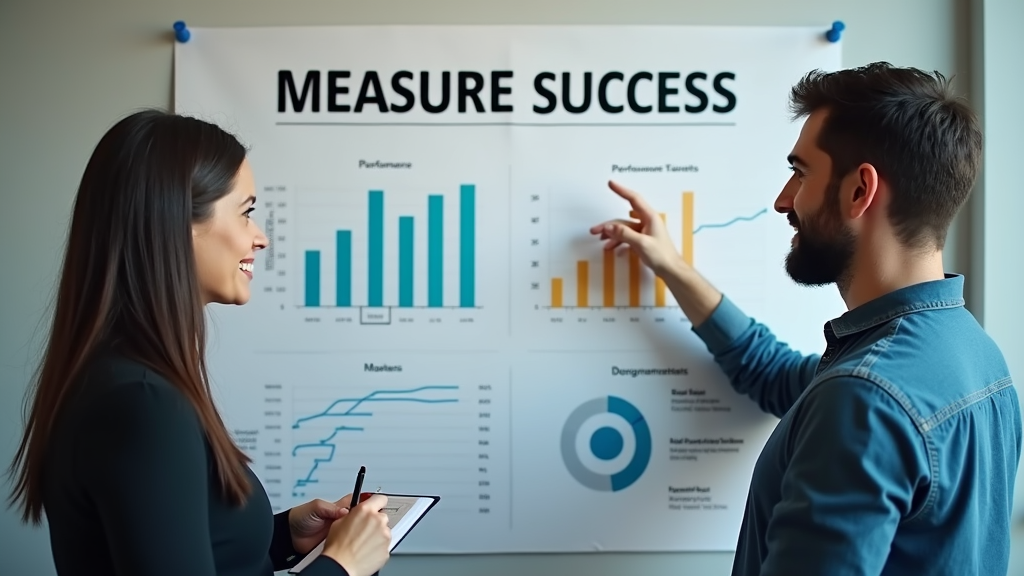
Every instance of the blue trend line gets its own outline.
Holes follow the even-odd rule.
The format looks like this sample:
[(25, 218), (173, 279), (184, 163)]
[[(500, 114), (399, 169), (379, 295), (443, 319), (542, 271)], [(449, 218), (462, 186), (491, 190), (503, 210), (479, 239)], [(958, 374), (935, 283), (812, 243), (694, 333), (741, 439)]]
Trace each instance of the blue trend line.
[(320, 464), (332, 461), (336, 450), (336, 444), (327, 443), (340, 431), (363, 431), (363, 427), (356, 427), (340, 426), (335, 428), (331, 435), (317, 443), (310, 443), (297, 445), (293, 450), (293, 457), (295, 457), (300, 449), (311, 448), (329, 448), (329, 452), (326, 458), (314, 458), (314, 462), (306, 478), (297, 481), (295, 487), (298, 488), (309, 484), (319, 482), (312, 477)]
[[(378, 390), (359, 398), (345, 398), (336, 400), (324, 411), (318, 414), (301, 418), (292, 426), (297, 430), (302, 422), (308, 421), (327, 416), (345, 416), (362, 415), (369, 416), (373, 413), (354, 414), (353, 410), (364, 402), (399, 401), (406, 401), (426, 403), (447, 403), (454, 402), (458, 400), (443, 400), (408, 398), (375, 398), (379, 394), (410, 394), (426, 390), (453, 390), (459, 388), (456, 386), (425, 386), (406, 390)], [(346, 402), (355, 402), (350, 409), (343, 413), (331, 413), (335, 406)]]
[(303, 448), (320, 447), (324, 446), (337, 435), (338, 432), (343, 431), (364, 431), (364, 427), (352, 427), (343, 425), (335, 428), (331, 435), (321, 440), (317, 443), (300, 444), (295, 446), (293, 450), (293, 456), (297, 456), (297, 451)]
[[(451, 403), (457, 403), (458, 399), (432, 399), (401, 397), (378, 397), (379, 395), (412, 394), (428, 390), (457, 390), (459, 386), (424, 386), (416, 388), (403, 390), (378, 390), (362, 397), (337, 399), (327, 409), (314, 415), (300, 418), (293, 425), (293, 429), (298, 429), (303, 422), (307, 422), (318, 418), (335, 417), (365, 417), (372, 416), (373, 412), (353, 412), (357, 407), (365, 402), (409, 402), (430, 404)], [(362, 427), (341, 425), (334, 428), (328, 436), (316, 442), (299, 444), (293, 448), (292, 456), (296, 457), (300, 450), (328, 449), (328, 455), (314, 458), (311, 468), (305, 477), (296, 481), (295, 489), (318, 482), (314, 475), (320, 464), (331, 462), (335, 456), (337, 445), (331, 441), (341, 432), (361, 432), (366, 430)], [(332, 412), (340, 403), (353, 403), (345, 412)]]
[(697, 227), (693, 232), (695, 234), (704, 229), (723, 228), (741, 221), (751, 221), (764, 214), (768, 211), (766, 207), (753, 215), (748, 217), (737, 217), (725, 223), (705, 224)]

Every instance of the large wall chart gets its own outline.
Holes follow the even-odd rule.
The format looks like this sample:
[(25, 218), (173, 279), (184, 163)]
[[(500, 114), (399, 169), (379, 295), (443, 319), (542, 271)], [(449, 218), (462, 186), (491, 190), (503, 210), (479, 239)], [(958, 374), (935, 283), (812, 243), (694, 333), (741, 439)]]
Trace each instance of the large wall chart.
[(258, 185), (256, 220), (272, 242), (257, 258), (252, 300), (243, 307), (212, 307), (209, 358), (218, 402), (234, 435), (249, 454), (277, 510), (315, 498), (335, 499), (351, 491), (356, 469), (367, 465), (366, 488), (442, 495), (441, 503), (403, 543), (402, 552), (733, 550), (753, 465), (775, 421), (731, 389), (663, 284), (629, 254), (605, 253), (589, 226), (628, 214), (629, 206), (607, 188), (613, 179), (641, 192), (662, 212), (683, 257), (754, 317), (769, 324), (783, 340), (810, 354), (822, 347), (821, 324), (843, 310), (834, 290), (797, 288), (782, 267), (792, 230), (771, 204), (788, 177), (786, 157), (801, 127), (788, 116), (789, 89), (806, 71), (840, 66), (840, 49), (815, 28), (622, 27), (356, 26), (193, 30), (191, 40), (175, 48), (175, 111), (215, 121), (246, 143)]

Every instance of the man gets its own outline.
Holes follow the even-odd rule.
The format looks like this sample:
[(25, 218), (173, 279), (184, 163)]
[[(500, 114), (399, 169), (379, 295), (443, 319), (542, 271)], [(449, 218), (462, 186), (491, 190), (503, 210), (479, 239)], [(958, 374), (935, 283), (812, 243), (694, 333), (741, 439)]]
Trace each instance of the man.
[(789, 158), (793, 173), (774, 204), (796, 230), (785, 268), (794, 281), (806, 285), (836, 284), (849, 310), (824, 325), (825, 353), (805, 357), (776, 340), (767, 328), (748, 317), (679, 257), (657, 212), (639, 195), (612, 182), (611, 188), (631, 203), (639, 221), (614, 220), (591, 229), (607, 241), (606, 250), (625, 243), (665, 282), (735, 389), (781, 419), (754, 468), (733, 570), (737, 576), (965, 575), (1004, 576), (1007, 572), (1013, 487), (1021, 449), (1021, 412), (1002, 354), (964, 306), (962, 276), (943, 273), (942, 254), (947, 228), (970, 194), (980, 162), (982, 137), (974, 113), (952, 95), (945, 77), (879, 63), (856, 69), (806, 75), (791, 91), (794, 116), (807, 118)]

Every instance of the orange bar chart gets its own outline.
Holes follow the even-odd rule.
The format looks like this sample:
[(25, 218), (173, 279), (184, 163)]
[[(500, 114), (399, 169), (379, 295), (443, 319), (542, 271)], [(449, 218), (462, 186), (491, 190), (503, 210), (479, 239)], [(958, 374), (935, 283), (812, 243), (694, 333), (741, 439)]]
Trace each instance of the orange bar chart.
[[(655, 277), (655, 307), (665, 307), (665, 295), (666, 289), (665, 282), (659, 277)], [(660, 216), (663, 223), (666, 222), (666, 214), (661, 212)]]
[(552, 278), (551, 283), (551, 306), (554, 308), (559, 308), (563, 306), (563, 278)]
[(640, 261), (638, 256), (630, 251), (629, 258), (629, 307), (640, 307)]
[(589, 306), (588, 298), (589, 292), (589, 261), (582, 260), (577, 262), (577, 306), (581, 307), (585, 307)]
[[(591, 261), (579, 259), (576, 263), (576, 307), (603, 307), (607, 308), (625, 306), (637, 308), (642, 306), (641, 261), (631, 251), (628, 256), (628, 285), (627, 302), (622, 302), (617, 292), (617, 274), (614, 251), (606, 251), (602, 254), (600, 281), (595, 283), (601, 290), (601, 296), (590, 299), (591, 277)], [(682, 259), (690, 265), (694, 263), (694, 252), (693, 237), (695, 231), (694, 218), (694, 192), (686, 191), (681, 193), (680, 211), (681, 253)], [(564, 293), (565, 287), (563, 277), (551, 277), (551, 308), (565, 308)], [(655, 277), (653, 289), (653, 307), (666, 307), (666, 284), (659, 278)], [(658, 213), (663, 223), (667, 223), (667, 213)], [(629, 216), (636, 219), (636, 214), (631, 211)]]
[(615, 256), (614, 251), (608, 250), (604, 252), (603, 273), (603, 306), (608, 307), (615, 307)]
[(681, 252), (682, 258), (688, 265), (694, 266), (693, 252), (694, 216), (694, 196), (693, 192), (684, 192), (682, 195), (682, 220), (681, 243)]

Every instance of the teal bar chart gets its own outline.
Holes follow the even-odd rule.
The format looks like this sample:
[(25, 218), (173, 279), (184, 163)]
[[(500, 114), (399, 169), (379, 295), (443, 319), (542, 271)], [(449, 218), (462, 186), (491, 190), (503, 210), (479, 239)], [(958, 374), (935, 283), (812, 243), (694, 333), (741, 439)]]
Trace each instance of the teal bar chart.
[[(399, 211), (388, 207), (387, 202), (393, 199), (385, 189), (367, 190), (365, 197), (365, 229), (339, 229), (331, 231), (334, 247), (307, 247), (304, 251), (302, 277), (303, 308), (477, 308), (476, 247), (476, 185), (462, 183), (447, 197), (442, 193), (425, 194), (411, 203), (405, 194)], [(451, 219), (455, 230), (446, 229), (445, 209), (458, 209)], [(333, 265), (333, 283), (324, 281), (332, 276), (330, 268), (324, 269), (323, 258)], [(365, 300), (361, 296), (362, 288), (354, 289), (357, 283), (365, 283)], [(389, 266), (388, 258), (397, 257), (397, 265)], [(329, 292), (333, 285), (333, 302)], [(330, 248), (335, 252), (331, 259)]]

